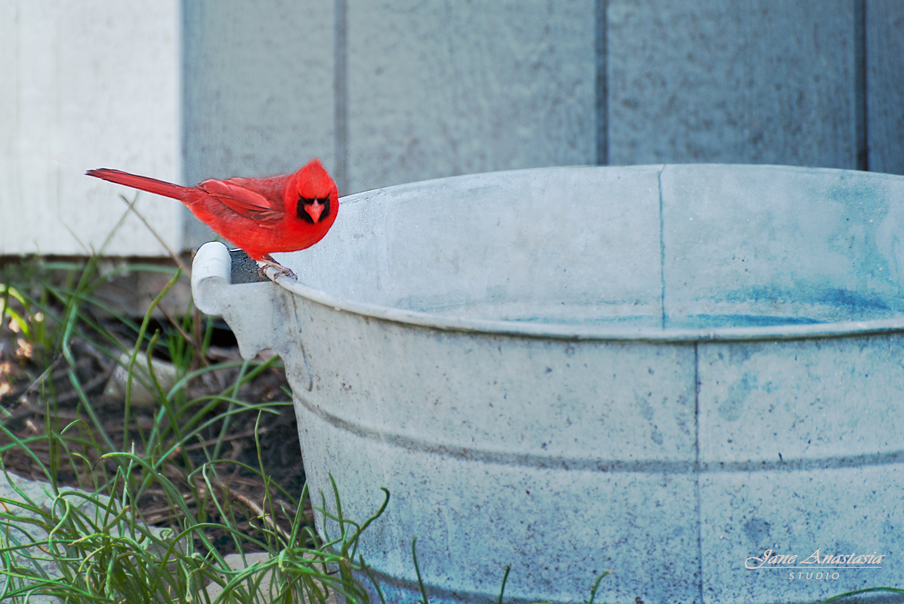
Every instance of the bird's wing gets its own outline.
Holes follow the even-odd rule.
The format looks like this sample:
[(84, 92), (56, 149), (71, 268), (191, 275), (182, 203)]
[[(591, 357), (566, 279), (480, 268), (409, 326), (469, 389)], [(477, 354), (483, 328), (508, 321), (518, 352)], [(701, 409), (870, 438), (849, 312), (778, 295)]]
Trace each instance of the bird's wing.
[(285, 216), (284, 207), (281, 201), (274, 202), (263, 195), (242, 186), (243, 179), (231, 179), (226, 181), (214, 180), (208, 180), (197, 185), (214, 199), (230, 210), (263, 225), (279, 222)]

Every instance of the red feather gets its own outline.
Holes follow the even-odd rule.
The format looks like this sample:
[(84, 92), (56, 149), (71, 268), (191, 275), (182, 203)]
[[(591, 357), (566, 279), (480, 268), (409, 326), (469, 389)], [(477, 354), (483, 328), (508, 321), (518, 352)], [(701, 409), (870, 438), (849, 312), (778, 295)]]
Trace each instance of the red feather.
[(87, 171), (87, 175), (179, 200), (197, 217), (226, 239), (233, 242), (255, 259), (278, 267), (287, 274), (292, 273), (275, 263), (269, 255), (274, 252), (288, 252), (308, 248), (323, 238), (334, 222), (338, 211), (338, 194), (336, 184), (316, 158), (294, 173), (262, 179), (236, 178), (225, 180), (207, 180), (194, 187), (187, 187), (107, 168)]

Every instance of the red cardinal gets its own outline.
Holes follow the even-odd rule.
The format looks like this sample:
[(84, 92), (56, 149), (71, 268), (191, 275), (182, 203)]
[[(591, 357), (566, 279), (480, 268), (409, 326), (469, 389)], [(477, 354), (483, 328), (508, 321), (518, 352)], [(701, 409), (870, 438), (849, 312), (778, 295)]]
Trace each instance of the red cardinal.
[(323, 238), (335, 220), (339, 204), (336, 184), (317, 159), (313, 159), (293, 174), (257, 179), (235, 178), (224, 180), (207, 180), (194, 187), (186, 187), (107, 168), (88, 170), (87, 175), (179, 200), (198, 218), (222, 236), (242, 248), (251, 258), (278, 269), (279, 273), (295, 277), (292, 271), (280, 265), (269, 255), (273, 252), (288, 252), (308, 248)]

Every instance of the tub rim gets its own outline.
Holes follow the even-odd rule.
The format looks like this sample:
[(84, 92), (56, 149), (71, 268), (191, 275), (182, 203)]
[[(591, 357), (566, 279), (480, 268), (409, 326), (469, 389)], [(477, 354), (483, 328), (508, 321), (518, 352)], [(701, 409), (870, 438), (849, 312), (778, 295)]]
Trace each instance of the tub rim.
[(904, 331), (904, 317), (863, 321), (744, 327), (684, 328), (621, 328), (609, 326), (583, 326), (552, 322), (534, 323), (520, 321), (462, 318), (437, 315), (428, 312), (407, 310), (354, 301), (316, 289), (286, 277), (279, 277), (276, 283), (287, 291), (325, 307), (370, 319), (377, 319), (394, 323), (434, 329), (444, 331), (568, 340), (597, 340), (659, 342), (768, 340), (785, 340), (858, 336)]
[[(784, 325), (766, 325), (741, 327), (685, 328), (657, 327), (618, 327), (607, 325), (577, 325), (553, 322), (534, 323), (515, 320), (459, 318), (357, 301), (321, 290), (280, 275), (274, 282), (287, 291), (334, 310), (395, 323), (435, 329), (443, 331), (567, 340), (591, 340), (663, 342), (786, 340), (861, 336), (904, 331), (904, 315), (885, 319)], [(423, 180), (359, 192), (340, 198), (340, 205), (363, 201), (387, 191), (409, 189), (416, 186), (433, 185), (496, 174), (503, 175), (551, 170), (657, 169), (661, 172), (673, 168), (697, 167), (702, 168), (723, 167), (770, 171), (787, 171), (812, 174), (817, 173), (855, 176), (868, 179), (904, 181), (904, 175), (833, 168), (762, 164), (701, 163), (687, 164), (656, 163), (624, 166), (556, 166), (478, 173)], [(267, 267), (272, 277), (276, 271)]]

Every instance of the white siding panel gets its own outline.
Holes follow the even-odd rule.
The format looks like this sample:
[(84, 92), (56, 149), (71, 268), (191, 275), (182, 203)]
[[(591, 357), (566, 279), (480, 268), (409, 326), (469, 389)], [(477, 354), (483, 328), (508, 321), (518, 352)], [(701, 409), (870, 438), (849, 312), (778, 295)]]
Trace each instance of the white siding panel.
[(609, 0), (607, 17), (610, 164), (707, 162), (797, 165), (857, 169), (856, 63), (854, 2), (850, 0), (744, 0), (720, 3), (712, 0)]
[[(84, 176), (86, 168), (113, 167), (175, 181), (179, 175), (180, 15), (179, 0), (89, 0), (17, 0), (3, 3), (0, 28), (3, 85), (0, 89), (3, 143), (0, 152), (0, 254), (81, 254), (87, 248), (100, 249), (127, 207), (117, 196), (129, 190)], [(139, 220), (132, 215), (104, 248), (107, 255), (163, 255), (166, 251)], [(178, 202), (143, 195), (138, 207), (161, 237), (173, 248), (180, 246)]]
[(356, 191), (443, 176), (539, 166), (593, 164), (596, 158), (594, 20), (594, 1), (513, 0), (474, 3), (409, 0), (386, 2), (348, 0), (348, 115), (349, 191)]

